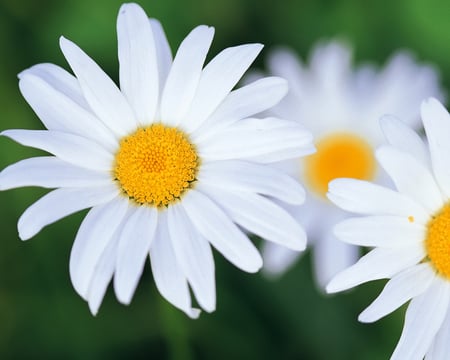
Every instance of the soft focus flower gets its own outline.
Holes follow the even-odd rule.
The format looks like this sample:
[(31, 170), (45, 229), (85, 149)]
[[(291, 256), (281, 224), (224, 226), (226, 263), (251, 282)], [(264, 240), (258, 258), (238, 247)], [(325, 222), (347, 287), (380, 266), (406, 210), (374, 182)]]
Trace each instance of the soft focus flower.
[[(420, 124), (417, 103), (429, 96), (441, 97), (436, 73), (430, 66), (418, 65), (408, 53), (396, 53), (380, 71), (367, 65), (352, 69), (350, 49), (341, 43), (331, 42), (315, 47), (308, 66), (301, 64), (295, 55), (285, 50), (275, 52), (269, 59), (269, 72), (289, 80), (290, 92), (277, 106), (270, 110), (270, 114), (299, 122), (313, 133), (318, 153), (305, 158), (283, 163), (285, 170), (304, 184), (307, 191), (305, 206), (290, 209), (306, 229), (312, 252), (316, 278), (321, 289), (339, 271), (356, 262), (359, 248), (337, 241), (331, 230), (334, 224), (349, 215), (329, 202), (325, 196), (329, 181), (335, 178), (346, 177), (384, 182), (373, 155), (374, 148), (383, 142), (383, 137), (378, 124), (379, 117), (387, 113), (398, 116), (415, 128)], [(265, 271), (275, 274), (285, 271), (298, 257), (300, 253), (266, 242), (263, 253)]]
[(349, 179), (338, 179), (331, 182), (328, 198), (343, 209), (370, 216), (348, 219), (336, 225), (334, 231), (338, 238), (347, 243), (375, 247), (355, 264), (338, 274), (327, 287), (328, 292), (341, 291), (371, 280), (386, 278), (390, 279), (377, 299), (359, 315), (359, 320), (363, 322), (374, 322), (411, 300), (407, 308), (403, 332), (391, 359), (426, 359), (448, 359), (450, 352), (450, 203), (450, 115), (436, 99), (430, 99), (422, 104), (421, 113), (429, 145), (428, 149), (416, 133), (395, 118), (384, 118), (382, 125), (390, 145), (380, 147), (376, 153), (378, 161), (392, 179), (398, 192), (369, 182)]
[(125, 4), (120, 9), (117, 22), (120, 74), (120, 90), (92, 59), (73, 43), (62, 37), (60, 42), (61, 48), (76, 77), (56, 65), (38, 64), (20, 74), (20, 91), (48, 130), (6, 130), (4, 135), (24, 145), (42, 149), (54, 155), (26, 159), (4, 169), (0, 176), (0, 186), (2, 190), (25, 186), (56, 188), (25, 210), (18, 223), (19, 235), (24, 240), (31, 238), (45, 226), (81, 209), (92, 208), (80, 226), (70, 255), (70, 275), (74, 288), (88, 303), (93, 314), (97, 312), (109, 283), (114, 275), (114, 289), (119, 302), (129, 304), (149, 255), (156, 287), (166, 299), (193, 318), (199, 311), (191, 306), (190, 287), (200, 306), (207, 311), (214, 311), (216, 302), (213, 255), (210, 244), (232, 263), (244, 271), (255, 272), (262, 266), (262, 259), (254, 245), (237, 225), (260, 236), (296, 250), (303, 250), (306, 241), (304, 231), (291, 216), (267, 197), (298, 205), (304, 201), (304, 190), (292, 178), (265, 164), (311, 153), (314, 149), (311, 135), (295, 122), (271, 118), (258, 119), (249, 117), (276, 104), (287, 92), (287, 82), (275, 77), (262, 79), (242, 88), (231, 91), (261, 50), (261, 44), (251, 44), (224, 49), (202, 69), (215, 29), (199, 25), (182, 41), (174, 60), (160, 23), (149, 19), (137, 4)]

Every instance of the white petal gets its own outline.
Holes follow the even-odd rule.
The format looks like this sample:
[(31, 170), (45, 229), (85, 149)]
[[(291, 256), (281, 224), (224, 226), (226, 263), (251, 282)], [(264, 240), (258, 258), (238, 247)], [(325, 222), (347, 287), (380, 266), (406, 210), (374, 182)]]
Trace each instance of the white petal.
[(191, 308), (191, 299), (187, 282), (182, 270), (181, 270), (174, 253), (168, 232), (167, 223), (167, 216), (165, 211), (159, 213), (158, 226), (154, 241), (151, 246), (150, 255), (152, 271), (156, 286), (163, 297), (167, 299), (172, 304), (183, 311), (192, 318), (197, 318), (200, 310)]
[(205, 239), (196, 232), (189, 220), (183, 208), (179, 205), (169, 206), (168, 213), (168, 226), (172, 244), (178, 263), (190, 284), (197, 300), (201, 307), (209, 312), (214, 311), (216, 306), (215, 279), (215, 270), (214, 261), (210, 245)]
[(390, 146), (383, 146), (376, 150), (376, 157), (381, 165), (393, 180), (398, 191), (408, 196), (416, 201), (424, 207), (428, 212), (433, 212), (443, 205), (442, 195), (432, 175), (425, 166), (409, 154)]
[(305, 192), (300, 183), (289, 176), (277, 170), (270, 166), (245, 161), (235, 160), (223, 160), (225, 161), (209, 162), (201, 165), (201, 169), (198, 175), (198, 180), (202, 183), (218, 186), (231, 190), (245, 191), (258, 193), (272, 197), (291, 204), (303, 204), (305, 197)]
[(333, 231), (338, 238), (346, 243), (371, 247), (389, 247), (394, 248), (407, 246), (413, 243), (423, 242), (426, 237), (426, 227), (413, 221), (408, 220), (406, 217), (394, 216), (370, 216), (368, 217), (352, 218), (342, 221), (335, 226)]
[(439, 185), (449, 199), (450, 196), (450, 144), (448, 140), (450, 136), (450, 116), (446, 109), (435, 99), (432, 98), (422, 103), (421, 111), (423, 122), (427, 136), (435, 176)]
[(306, 234), (302, 227), (292, 218), (290, 214), (265, 197), (250, 192), (230, 191), (223, 187), (203, 184), (199, 183), (197, 187), (198, 190), (206, 194), (222, 207), (231, 218), (235, 222), (249, 231), (265, 239), (287, 247), (293, 250), (300, 251), (306, 249)]
[(429, 220), (429, 216), (425, 210), (417, 203), (408, 197), (393, 190), (365, 181), (355, 179), (343, 178), (330, 181), (327, 195), (328, 199), (341, 208), (348, 211), (362, 214), (379, 215), (413, 216), (418, 222), (425, 223)]
[(386, 248), (376, 248), (371, 251), (360, 259), (357, 263), (341, 272), (334, 277), (326, 287), (327, 293), (332, 293), (345, 290), (353, 287), (365, 282), (385, 278), (389, 278), (406, 268), (417, 263), (425, 257), (424, 249), (422, 244), (418, 244), (407, 248), (394, 249)]
[[(125, 215), (128, 207), (128, 201), (124, 198), (120, 197), (105, 204), (97, 206), (91, 209), (82, 222), (76, 236), (71, 252), (69, 265), (71, 281), (75, 289), (84, 299), (88, 299), (89, 288), (96, 271), (99, 260), (108, 245), (112, 240), (113, 236)], [(116, 256), (114, 254), (114, 262)]]
[(379, 74), (372, 84), (372, 88), (377, 91), (371, 103), (372, 113), (379, 115), (381, 109), (385, 113), (390, 113), (394, 114), (414, 128), (420, 128), (420, 118), (416, 107), (411, 104), (418, 104), (425, 98), (431, 96), (442, 97), (442, 92), (439, 85), (440, 80), (436, 70), (430, 66), (419, 65), (410, 53), (403, 51), (396, 53)]
[(450, 342), (448, 341), (450, 337), (450, 311), (448, 310), (445, 318), (441, 327), (436, 335), (432, 346), (425, 359), (426, 360), (436, 360), (445, 359), (450, 353)]
[(172, 54), (171, 49), (163, 29), (159, 21), (155, 19), (150, 19), (150, 22), (155, 42), (156, 54), (159, 74), (159, 78), (160, 94), (162, 94), (163, 89), (172, 64)]
[(327, 90), (331, 90), (340, 89), (344, 78), (345, 80), (351, 66), (352, 50), (349, 45), (343, 42), (335, 41), (330, 41), (326, 43), (322, 43), (315, 47), (311, 57), (310, 64), (311, 70), (321, 83), (322, 86)]
[(275, 118), (268, 118), (264, 119), (245, 119), (238, 122), (218, 133), (197, 144), (199, 155), (206, 160), (212, 160), (246, 159), (266, 163), (284, 160), (285, 159), (303, 156), (311, 153), (315, 151), (312, 141), (312, 135), (308, 132), (296, 122), (283, 120)]
[(100, 171), (111, 171), (113, 162), (113, 158), (112, 154), (97, 144), (88, 139), (75, 135), (58, 131), (36, 130), (6, 130), (0, 134), (6, 136), (23, 145), (40, 149), (48, 152), (56, 156), (62, 160), (83, 168)]
[(55, 190), (45, 195), (25, 210), (18, 222), (18, 226), (19, 236), (22, 240), (26, 240), (32, 237), (36, 234), (44, 227), (64, 217), (81, 210), (87, 208), (106, 203), (116, 197), (120, 193), (116, 185), (110, 185), (97, 188), (64, 188)]
[(267, 60), (267, 65), (270, 72), (275, 75), (287, 79), (289, 82), (289, 92), (294, 94), (296, 96), (302, 96), (302, 87), (305, 83), (305, 79), (306, 71), (303, 69), (301, 61), (295, 52), (288, 48), (277, 48), (269, 53)]
[(109, 284), (112, 278), (114, 271), (117, 250), (118, 236), (117, 230), (113, 238), (109, 242), (98, 261), (96, 265), (95, 270), (90, 283), (87, 298), (91, 313), (95, 316), (98, 311)]
[[(313, 82), (315, 81), (308, 69), (304, 68), (299, 57), (292, 49), (282, 48), (277, 48), (269, 53), (266, 59), (266, 63), (270, 74), (284, 78), (288, 80), (289, 92), (287, 96), (277, 106), (270, 110), (276, 116), (292, 120), (302, 119), (302, 123), (307, 126), (309, 130), (313, 130), (319, 121), (313, 121), (316, 116), (303, 115), (302, 111), (310, 111), (307, 109), (312, 109), (316, 115), (320, 108), (312, 103), (316, 102), (318, 104), (325, 99), (322, 92), (317, 96), (319, 89), (313, 90), (316, 86)], [(327, 103), (331, 99), (327, 97)], [(309, 93), (311, 98), (307, 97)]]
[(395, 147), (403, 151), (408, 152), (424, 165), (429, 165), (429, 157), (427, 147), (419, 135), (407, 125), (393, 116), (389, 115), (385, 115), (380, 120), (380, 126), (388, 142)]
[(114, 276), (114, 287), (117, 298), (121, 303), (128, 304), (130, 303), (144, 268), (145, 262), (149, 254), (151, 243), (154, 238), (158, 217), (158, 212), (155, 208), (144, 206), (134, 207), (132, 212), (123, 227), (119, 236), (119, 240), (117, 252), (115, 275)]
[(33, 66), (25, 70), (18, 74), (19, 80), (21, 80), (27, 75), (33, 75), (41, 79), (51, 87), (63, 94), (80, 106), (86, 110), (91, 111), (84, 97), (77, 79), (63, 68), (51, 63), (42, 63)]
[(46, 129), (67, 132), (84, 137), (88, 138), (100, 144), (110, 150), (117, 147), (117, 141), (111, 131), (88, 109), (80, 105), (76, 99), (71, 98), (53, 86), (44, 79), (39, 77), (30, 70), (22, 74), (19, 85), (22, 94), (46, 127)]
[(210, 127), (213, 126), (216, 132), (241, 119), (246, 118), (270, 108), (278, 103), (284, 97), (288, 90), (287, 83), (284, 79), (276, 77), (268, 77), (256, 81), (248, 85), (233, 91), (228, 95), (209, 118), (202, 125), (193, 137), (194, 139), (200, 139), (204, 136), (209, 135), (211, 131)]
[[(342, 218), (350, 215), (339, 210), (328, 202), (326, 202), (310, 193), (306, 193), (305, 201), (302, 206), (286, 204), (282, 204), (285, 209), (300, 223), (310, 236), (311, 244), (326, 230), (331, 230), (333, 225)], [(320, 217), (320, 221), (316, 221), (319, 219)]]
[(157, 107), (159, 94), (159, 84), (158, 67), (156, 55), (156, 48), (151, 26), (148, 17), (139, 5), (132, 3), (128, 3), (121, 6), (117, 20), (118, 51), (120, 68), (120, 86), (124, 95), (133, 109), (139, 123), (143, 125), (149, 125), (154, 119)]
[(280, 274), (280, 275), (289, 269), (305, 252), (294, 251), (283, 246), (268, 241), (264, 241), (262, 249), (262, 254), (264, 265), (262, 271), (269, 276), (273, 277)]
[(412, 267), (411, 267), (403, 271), (389, 280), (380, 294), (369, 307), (368, 307), (359, 315), (358, 320), (362, 322), (374, 322), (396, 310), (398, 308), (412, 298), (418, 296), (428, 289), (435, 277), (435, 272), (428, 263), (423, 263)]
[(125, 98), (118, 88), (103, 70), (87, 55), (76, 45), (62, 36), (60, 39), (60, 46), (67, 60), (78, 79), (84, 95), (94, 113), (102, 120), (104, 124), (120, 137), (125, 135), (135, 130), (137, 125), (133, 112)]
[(210, 116), (217, 107), (225, 98), (236, 84), (263, 48), (262, 44), (247, 44), (225, 49), (212, 59), (204, 69), (201, 75), (196, 93), (192, 101), (191, 107), (183, 120), (183, 125), (190, 133), (199, 126), (206, 119)]
[(164, 123), (168, 125), (174, 126), (178, 125), (189, 109), (197, 88), (203, 65), (214, 35), (214, 28), (202, 25), (195, 28), (191, 32), (180, 45), (167, 78), (163, 92), (161, 102), (161, 118)]
[(248, 272), (256, 272), (262, 267), (262, 259), (256, 248), (248, 238), (213, 201), (198, 191), (191, 189), (184, 197), (181, 203), (187, 214), (194, 225), (199, 232), (229, 261), (242, 270)]
[(315, 279), (320, 290), (324, 290), (332, 278), (337, 274), (355, 263), (359, 256), (359, 248), (340, 241), (329, 231), (318, 237), (313, 245), (312, 253)]
[(110, 174), (104, 172), (89, 170), (72, 165), (57, 158), (52, 156), (40, 157), (31, 158), (20, 161), (5, 168), (0, 174), (0, 190), (4, 190), (27, 186), (36, 186), (48, 188), (65, 187), (91, 187), (111, 184), (112, 179)]
[(391, 357), (391, 360), (396, 360), (413, 359), (421, 360), (429, 349), (435, 336), (442, 324), (448, 310), (450, 298), (450, 287), (446, 281), (436, 279), (426, 292), (412, 300), (406, 312), (405, 318), (405, 322), (401, 337), (394, 352)]

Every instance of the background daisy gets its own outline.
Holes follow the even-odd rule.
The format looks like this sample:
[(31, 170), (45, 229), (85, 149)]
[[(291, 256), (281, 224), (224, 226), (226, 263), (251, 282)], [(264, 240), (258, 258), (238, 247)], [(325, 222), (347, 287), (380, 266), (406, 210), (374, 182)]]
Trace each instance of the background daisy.
[[(346, 177), (383, 182), (383, 175), (379, 170), (372, 154), (374, 147), (382, 142), (382, 135), (378, 125), (378, 118), (385, 113), (396, 114), (417, 129), (419, 122), (419, 116), (414, 105), (427, 96), (442, 96), (436, 71), (430, 66), (418, 64), (411, 55), (405, 52), (398, 52), (388, 60), (385, 66), (379, 70), (369, 64), (352, 69), (351, 50), (344, 43), (334, 41), (317, 45), (312, 52), (309, 64), (305, 65), (290, 50), (278, 50), (269, 55), (268, 66), (269, 73), (289, 79), (290, 92), (277, 106), (270, 110), (272, 114), (299, 122), (313, 133), (318, 153), (311, 156), (282, 164), (283, 169), (300, 181), (307, 189), (306, 206), (301, 208), (289, 207), (291, 211), (307, 230), (310, 240), (315, 275), (319, 286), (323, 288), (333, 275), (356, 261), (358, 254), (358, 247), (337, 242), (331, 230), (333, 224), (349, 215), (328, 202), (325, 196), (329, 181), (335, 178)], [(282, 273), (293, 264), (298, 257), (298, 253), (271, 243), (266, 243), (263, 252), (265, 270), (270, 274)]]
[(428, 150), (417, 134), (394, 118), (384, 118), (383, 128), (391, 145), (379, 148), (376, 153), (378, 161), (394, 182), (398, 192), (368, 182), (348, 179), (338, 179), (330, 183), (328, 198), (343, 209), (370, 216), (349, 219), (336, 225), (334, 232), (344, 242), (374, 248), (354, 265), (339, 273), (327, 286), (327, 292), (341, 291), (368, 281), (384, 278), (390, 279), (377, 299), (359, 315), (359, 320), (363, 322), (373, 322), (392, 312), (410, 300), (405, 317), (403, 332), (391, 359), (443, 359), (447, 359), (450, 353), (448, 338), (450, 326), (450, 206), (448, 202), (450, 195), (450, 179), (448, 170), (450, 166), (450, 148), (447, 144), (450, 137), (450, 115), (437, 100), (431, 99), (422, 103), (421, 114), (429, 145)]
[(287, 91), (285, 80), (277, 78), (267, 78), (230, 92), (261, 50), (261, 44), (242, 45), (223, 50), (202, 69), (214, 32), (213, 27), (197, 26), (182, 42), (173, 60), (171, 51), (159, 22), (149, 19), (137, 4), (125, 4), (120, 9), (117, 22), (120, 74), (120, 90), (90, 57), (69, 40), (61, 37), (60, 46), (76, 77), (54, 64), (39, 64), (19, 74), (21, 92), (48, 130), (6, 130), (2, 134), (24, 145), (44, 150), (54, 155), (26, 159), (9, 166), (0, 173), (0, 188), (4, 190), (24, 186), (38, 186), (57, 189), (44, 196), (25, 211), (17, 223), (21, 240), (30, 239), (45, 226), (82, 209), (91, 208), (79, 228), (70, 256), (70, 276), (75, 289), (89, 304), (92, 313), (96, 314), (112, 276), (117, 299), (124, 304), (130, 303), (149, 255), (156, 286), (166, 299), (192, 317), (198, 317), (198, 310), (191, 306), (190, 289), (202, 308), (210, 312), (216, 308), (214, 262), (210, 244), (236, 266), (247, 272), (256, 272), (263, 265), (258, 251), (235, 223), (254, 233), (298, 250), (304, 249), (306, 242), (304, 231), (288, 213), (268, 199), (265, 195), (296, 204), (303, 202), (304, 191), (294, 180), (264, 164), (314, 152), (311, 135), (295, 122), (273, 118), (257, 119), (250, 116), (277, 103)]
[[(30, 242), (17, 241), (17, 218), (30, 204), (48, 191), (35, 186), (0, 192), (0, 212), (2, 228), (0, 251), (0, 359), (27, 359), (36, 357), (74, 359), (89, 357), (115, 359), (129, 358), (186, 359), (209, 358), (213, 355), (217, 359), (287, 359), (348, 360), (356, 357), (360, 360), (388, 359), (395, 345), (403, 323), (402, 311), (398, 311), (369, 326), (350, 319), (367, 304), (368, 297), (380, 290), (381, 282), (371, 282), (330, 300), (319, 294), (312, 280), (310, 258), (306, 257), (277, 281), (268, 282), (264, 277), (247, 274), (232, 266), (219, 253), (215, 255), (216, 286), (218, 311), (193, 321), (165, 300), (156, 289), (149, 266), (145, 267), (141, 281), (133, 297), (132, 306), (124, 307), (115, 298), (112, 285), (108, 289), (96, 318), (88, 311), (84, 300), (75, 294), (66, 268), (77, 230), (87, 212), (81, 211), (44, 228)], [(448, 0), (383, 1), (367, 3), (348, 0), (317, 1), (311, 0), (281, 2), (245, 0), (171, 0), (165, 1), (140, 2), (150, 16), (158, 18), (164, 26), (173, 53), (184, 38), (198, 24), (212, 24), (217, 32), (206, 61), (230, 45), (260, 42), (266, 46), (256, 62), (261, 67), (270, 47), (282, 44), (287, 45), (303, 56), (309, 53), (317, 40), (339, 35), (349, 39), (356, 49), (356, 62), (367, 59), (380, 66), (395, 49), (406, 47), (413, 50), (420, 61), (430, 61), (439, 68), (444, 87), (449, 88), (450, 82)], [(56, 1), (2, 0), (0, 6), (0, 79), (1, 129), (44, 129), (20, 93), (17, 84), (17, 74), (35, 63), (51, 62), (69, 69), (56, 42), (61, 34), (77, 43), (85, 51), (118, 83), (117, 43), (115, 35), (115, 20), (122, 0), (68, 0)], [(44, 155), (41, 151), (1, 138), (0, 143), (0, 169), (20, 160)]]

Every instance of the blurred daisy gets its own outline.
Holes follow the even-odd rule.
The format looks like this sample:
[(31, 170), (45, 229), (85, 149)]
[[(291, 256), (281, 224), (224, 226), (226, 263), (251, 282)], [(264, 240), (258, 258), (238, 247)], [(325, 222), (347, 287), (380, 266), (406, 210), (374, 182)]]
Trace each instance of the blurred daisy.
[[(414, 127), (418, 127), (420, 122), (416, 104), (427, 96), (440, 96), (437, 75), (430, 66), (417, 65), (411, 56), (405, 53), (398, 53), (391, 58), (383, 69), (377, 71), (367, 64), (352, 71), (350, 50), (341, 43), (332, 42), (315, 47), (308, 67), (301, 65), (295, 55), (285, 50), (273, 53), (268, 62), (269, 72), (289, 80), (290, 92), (277, 106), (270, 110), (271, 114), (302, 123), (314, 136), (317, 153), (303, 159), (283, 163), (286, 171), (304, 184), (307, 190), (305, 206), (289, 209), (305, 227), (313, 250), (312, 254), (317, 283), (322, 289), (333, 275), (356, 261), (359, 248), (337, 241), (331, 230), (333, 224), (349, 215), (328, 202), (325, 196), (329, 181), (335, 178), (348, 177), (381, 182), (383, 178), (373, 156), (373, 149), (384, 140), (378, 124), (379, 117), (387, 113), (399, 116)], [(298, 257), (300, 253), (266, 242), (263, 249), (264, 267), (268, 273), (277, 274), (286, 270)]]
[(174, 59), (160, 24), (155, 20), (150, 20), (137, 4), (125, 4), (120, 9), (117, 22), (120, 74), (120, 90), (92, 59), (73, 43), (61, 37), (60, 46), (76, 77), (52, 64), (37, 65), (19, 74), (21, 92), (48, 130), (7, 130), (4, 135), (24, 145), (42, 149), (54, 155), (23, 160), (4, 169), (0, 176), (1, 190), (31, 185), (57, 189), (44, 196), (25, 211), (18, 222), (19, 236), (24, 240), (31, 238), (45, 226), (81, 209), (92, 208), (80, 226), (70, 255), (70, 276), (75, 289), (88, 303), (93, 314), (97, 312), (109, 282), (114, 274), (114, 289), (119, 302), (129, 304), (149, 255), (156, 287), (166, 299), (192, 317), (198, 316), (198, 310), (192, 307), (189, 285), (201, 307), (210, 313), (216, 305), (213, 255), (210, 244), (234, 265), (247, 272), (256, 272), (262, 265), (262, 259), (254, 245), (236, 224), (253, 233), (297, 250), (305, 248), (305, 232), (290, 215), (265, 196), (296, 204), (304, 201), (304, 190), (288, 176), (265, 164), (310, 153), (314, 150), (311, 135), (295, 122), (271, 118), (258, 119), (251, 116), (276, 104), (287, 93), (287, 84), (280, 78), (266, 78), (236, 90), (231, 91), (263, 47), (258, 43), (224, 49), (202, 69), (215, 29), (205, 26), (196, 27), (182, 42)]
[(334, 231), (337, 237), (347, 243), (375, 248), (355, 264), (338, 274), (327, 286), (327, 292), (341, 291), (371, 280), (386, 278), (390, 279), (377, 299), (359, 315), (359, 320), (363, 322), (373, 322), (390, 313), (410, 300), (401, 337), (391, 359), (426, 359), (448, 359), (450, 352), (450, 200), (450, 115), (436, 99), (430, 99), (422, 104), (421, 113), (429, 145), (429, 151), (417, 134), (395, 118), (384, 118), (382, 125), (391, 146), (383, 146), (376, 151), (376, 158), (392, 179), (399, 192), (368, 182), (349, 179), (337, 179), (330, 183), (328, 198), (343, 209), (370, 216), (348, 219), (336, 225)]

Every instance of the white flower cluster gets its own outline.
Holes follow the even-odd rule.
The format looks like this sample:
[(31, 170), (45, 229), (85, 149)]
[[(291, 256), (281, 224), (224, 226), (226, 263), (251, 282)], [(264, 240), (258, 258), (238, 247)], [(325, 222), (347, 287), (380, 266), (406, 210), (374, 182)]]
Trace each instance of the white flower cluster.
[[(38, 64), (19, 74), (19, 89), (47, 130), (5, 130), (2, 134), (21, 144), (46, 151), (52, 155), (30, 158), (8, 166), (0, 174), (0, 190), (32, 186), (54, 189), (30, 206), (17, 221), (20, 239), (29, 240), (44, 227), (82, 209), (90, 209), (79, 228), (70, 254), (70, 277), (75, 290), (86, 300), (92, 313), (96, 315), (111, 280), (119, 302), (130, 304), (148, 258), (156, 286), (163, 297), (194, 319), (201, 312), (192, 304), (191, 290), (199, 307), (209, 313), (216, 309), (215, 270), (212, 247), (242, 271), (257, 272), (262, 266), (266, 274), (278, 275), (290, 268), (309, 242), (318, 286), (328, 292), (342, 291), (371, 280), (389, 278), (381, 294), (358, 318), (363, 322), (374, 322), (409, 301), (404, 330), (391, 359), (446, 359), (450, 357), (450, 114), (439, 101), (443, 99), (436, 72), (431, 66), (418, 64), (408, 52), (398, 52), (379, 70), (365, 64), (353, 70), (350, 47), (338, 41), (323, 43), (315, 47), (308, 65), (287, 49), (271, 52), (268, 63), (269, 78), (255, 72), (246, 77), (246, 86), (235, 87), (263, 47), (259, 43), (226, 48), (204, 65), (215, 28), (199, 25), (186, 36), (173, 56), (160, 22), (149, 18), (137, 4), (123, 4), (117, 20), (120, 87), (116, 85), (94, 61), (75, 44), (61, 36), (60, 47), (74, 75), (53, 64)], [(265, 240), (261, 255), (247, 234), (254, 234)], [(421, 129), (420, 114), (428, 143), (415, 131)], [(361, 246), (372, 249), (358, 260)], [(350, 212), (366, 216), (350, 218)]]

